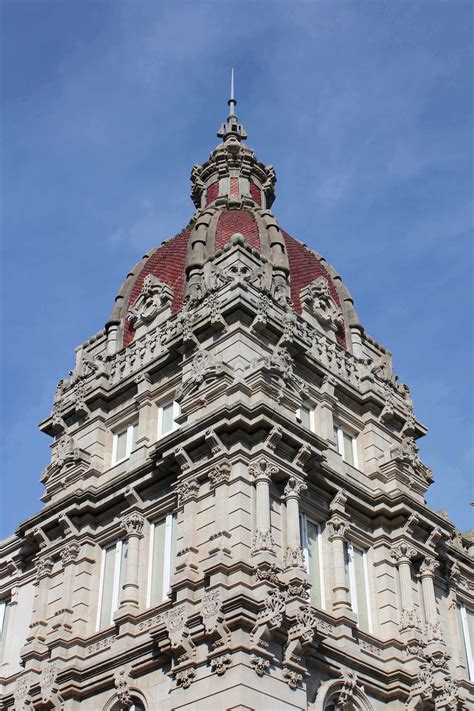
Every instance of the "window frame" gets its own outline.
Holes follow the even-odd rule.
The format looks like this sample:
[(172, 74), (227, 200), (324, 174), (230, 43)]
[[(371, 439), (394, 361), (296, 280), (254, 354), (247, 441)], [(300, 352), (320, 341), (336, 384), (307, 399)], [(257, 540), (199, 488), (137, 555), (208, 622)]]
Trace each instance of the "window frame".
[[(157, 439), (160, 439), (173, 432), (179, 429), (179, 425), (176, 420), (181, 413), (181, 408), (179, 403), (173, 398), (170, 398), (158, 404), (157, 431)], [(170, 405), (171, 403), (173, 407), (172, 412), (172, 425), (171, 429), (166, 432), (163, 432), (163, 412), (166, 407)]]
[[(338, 453), (342, 458), (344, 462), (357, 469), (359, 469), (359, 461), (357, 447), (357, 441), (358, 437), (342, 427), (343, 426), (334, 424), (334, 428), (336, 432), (336, 448)], [(351, 444), (353, 463), (348, 462), (345, 455), (344, 434), (348, 436), (351, 440)]]
[(8, 632), (9, 617), (10, 611), (10, 597), (0, 599), (0, 664), (3, 663), (4, 659), (6, 641), (6, 637)]
[(171, 573), (173, 542), (173, 530), (176, 525), (176, 516), (174, 512), (168, 511), (165, 515), (150, 522), (149, 531), (149, 550), (148, 563), (146, 609), (152, 607), (152, 594), (153, 572), (155, 537), (155, 529), (156, 525), (163, 521), (165, 522), (163, 561), (162, 578), (163, 578), (161, 595), (157, 606), (170, 599), (169, 595), (171, 580)]
[[(460, 625), (463, 638), (461, 641), (464, 647), (464, 657), (465, 655), (468, 676), (470, 681), (474, 681), (474, 660), (473, 656), (474, 652), (474, 640), (471, 639), (468, 620), (467, 619), (467, 612), (465, 603), (461, 602), (457, 604), (460, 617)], [(469, 610), (470, 614), (474, 615), (474, 611)]]
[(119, 607), (120, 603), (120, 581), (122, 574), (122, 559), (124, 540), (119, 538), (114, 544), (106, 546), (101, 546), (102, 555), (101, 556), (101, 566), (99, 588), (98, 606), (96, 624), (96, 630), (106, 629), (106, 627), (101, 627), (101, 622), (103, 603), (103, 596), (105, 581), (105, 573), (106, 555), (108, 550), (115, 549), (112, 587), (111, 602), (111, 611), (110, 620), (107, 627), (113, 625), (114, 621), (113, 618), (115, 613)]
[[(112, 457), (112, 467), (122, 462), (127, 460), (130, 456), (134, 448), (134, 436), (135, 430), (138, 426), (138, 421), (133, 421), (125, 427), (118, 429), (113, 432)], [(125, 456), (120, 459), (117, 459), (118, 443), (118, 437), (123, 434), (126, 433), (126, 439)]]
[(355, 571), (354, 552), (354, 548), (362, 553), (365, 590), (367, 613), (367, 630), (361, 630), (373, 634), (373, 623), (371, 607), (371, 600), (369, 582), (367, 556), (367, 549), (361, 547), (353, 544), (351, 540), (345, 541), (348, 561), (349, 595), (352, 609), (357, 618), (359, 628), (359, 602), (357, 596), (357, 584)]
[[(310, 402), (303, 402), (296, 412), (296, 417), (299, 424), (307, 429), (315, 434), (315, 413), (316, 407)], [(310, 423), (308, 428), (303, 423), (301, 412), (304, 407), (309, 411), (309, 419)]]
[(318, 550), (320, 566), (320, 571), (319, 590), (321, 602), (321, 609), (326, 611), (325, 581), (323, 552), (322, 529), (321, 523), (315, 520), (303, 513), (300, 513), (300, 529), (301, 547), (302, 547), (306, 570), (311, 583), (309, 561), (308, 537), (307, 530), (307, 525), (308, 521), (318, 528)]

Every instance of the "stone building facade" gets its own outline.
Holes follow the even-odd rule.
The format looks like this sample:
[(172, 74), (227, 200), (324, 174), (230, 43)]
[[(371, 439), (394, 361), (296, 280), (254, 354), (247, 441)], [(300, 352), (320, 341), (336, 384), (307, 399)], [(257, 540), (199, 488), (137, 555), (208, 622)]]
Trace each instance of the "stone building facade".
[(332, 266), (282, 230), (272, 212), (276, 172), (256, 159), (230, 101), (230, 115), (217, 134), (222, 139), (205, 164), (193, 166), (191, 181), (195, 212), (187, 228), (138, 261), (123, 284), (106, 327), (77, 349), (74, 371), (58, 384), (52, 411), (39, 427), (52, 438), (50, 463), (42, 473), (44, 507), (0, 544), (0, 678), (3, 708), (100, 711), (211, 710), (441, 711), (474, 708), (474, 618), (472, 538), (457, 531), (444, 513), (430, 510), (423, 499), (433, 475), (420, 459), (416, 442), (427, 430), (415, 417), (409, 389), (393, 373), (390, 352), (364, 332), (349, 292)]

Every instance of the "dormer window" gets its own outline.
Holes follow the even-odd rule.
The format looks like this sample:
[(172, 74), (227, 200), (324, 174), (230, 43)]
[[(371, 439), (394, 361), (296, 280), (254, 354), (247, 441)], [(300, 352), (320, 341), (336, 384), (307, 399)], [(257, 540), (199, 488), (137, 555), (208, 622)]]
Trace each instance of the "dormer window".
[(176, 420), (180, 414), (180, 408), (179, 403), (174, 400), (169, 400), (158, 407), (158, 438), (162, 437), (171, 432), (176, 430), (179, 426)]
[(112, 453), (112, 465), (115, 465), (127, 459), (130, 455), (133, 449), (135, 443), (137, 427), (137, 422), (130, 424), (125, 428), (114, 433)]
[(357, 439), (356, 437), (355, 437), (339, 426), (334, 426), (334, 434), (337, 450), (345, 462), (358, 469)]

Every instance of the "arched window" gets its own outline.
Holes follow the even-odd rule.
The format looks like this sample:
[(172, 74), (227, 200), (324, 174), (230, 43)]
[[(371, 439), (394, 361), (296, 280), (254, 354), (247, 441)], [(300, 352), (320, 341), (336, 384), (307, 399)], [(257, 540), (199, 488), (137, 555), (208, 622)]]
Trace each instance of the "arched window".
[(118, 702), (112, 706), (111, 711), (146, 711), (144, 704), (137, 698), (132, 698), (131, 702), (129, 703)]

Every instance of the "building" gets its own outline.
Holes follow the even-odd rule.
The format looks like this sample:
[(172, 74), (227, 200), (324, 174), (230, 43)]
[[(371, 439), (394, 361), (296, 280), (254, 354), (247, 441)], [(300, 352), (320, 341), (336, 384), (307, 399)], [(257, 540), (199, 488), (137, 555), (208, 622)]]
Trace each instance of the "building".
[(461, 534), (443, 513), (428, 509), (423, 498), (433, 476), (420, 460), (416, 442), (427, 430), (414, 416), (409, 390), (393, 373), (390, 352), (364, 332), (349, 292), (332, 266), (280, 228), (271, 210), (276, 179), (274, 169), (259, 162), (244, 142), (247, 136), (230, 99), (230, 116), (217, 132), (222, 141), (204, 164), (192, 167), (192, 197), (196, 210), (187, 228), (138, 261), (123, 284), (105, 328), (76, 349), (76, 363), (70, 378), (59, 382), (52, 411), (39, 427), (52, 438), (50, 463), (42, 473), (44, 507), (0, 545), (0, 603), (2, 708), (101, 711), (244, 710), (380, 711), (469, 709), (474, 702), (474, 611), (471, 536)]

